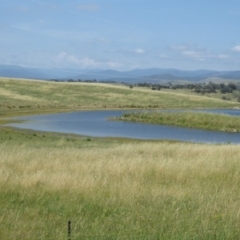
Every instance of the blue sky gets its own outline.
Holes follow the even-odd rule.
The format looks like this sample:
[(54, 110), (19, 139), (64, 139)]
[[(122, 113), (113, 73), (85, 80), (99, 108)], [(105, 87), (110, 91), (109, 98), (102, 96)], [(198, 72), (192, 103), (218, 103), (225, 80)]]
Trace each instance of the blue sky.
[(158, 0), (100, 0), (96, 1), (76, 0), (65, 1), (59, 0), (0, 0), (0, 64), (7, 64), (31, 67), (52, 68), (67, 68), (82, 69), (89, 68), (127, 70), (138, 68), (175, 68), (185, 70), (209, 69), (214, 70), (240, 70), (240, 0), (201, 0), (170, 0), (166, 1)]

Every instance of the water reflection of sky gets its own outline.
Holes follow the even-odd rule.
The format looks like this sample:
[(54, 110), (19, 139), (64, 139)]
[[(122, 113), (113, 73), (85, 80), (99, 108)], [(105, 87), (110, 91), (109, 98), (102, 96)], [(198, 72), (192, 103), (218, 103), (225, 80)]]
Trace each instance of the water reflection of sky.
[[(20, 117), (14, 119), (23, 120), (25, 122), (20, 123), (7, 124), (10, 126), (19, 128), (36, 130), (41, 131), (67, 133), (71, 133), (81, 135), (96, 137), (118, 137), (144, 139), (161, 139), (185, 141), (196, 142), (221, 143), (240, 143), (240, 133), (229, 133), (203, 130), (187, 128), (168, 126), (154, 124), (134, 123), (130, 122), (112, 121), (106, 120), (110, 117), (114, 117), (119, 116), (128, 111), (111, 110), (109, 111), (85, 111), (66, 113), (43, 115)], [(240, 110), (225, 109), (223, 110), (218, 109), (216, 110), (196, 110), (201, 111), (213, 112), (219, 114), (226, 114), (240, 116)]]

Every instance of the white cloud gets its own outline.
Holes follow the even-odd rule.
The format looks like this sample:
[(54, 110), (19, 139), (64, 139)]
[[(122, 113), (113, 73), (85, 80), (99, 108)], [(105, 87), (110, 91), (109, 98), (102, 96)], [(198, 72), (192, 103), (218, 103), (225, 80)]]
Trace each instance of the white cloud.
[(144, 54), (146, 51), (140, 48), (136, 49), (133, 51), (138, 54)]
[(100, 7), (98, 5), (94, 4), (91, 4), (87, 5), (79, 5), (78, 8), (79, 10), (84, 11), (95, 11), (99, 10)]
[(182, 51), (181, 54), (185, 56), (196, 60), (205, 61), (207, 59), (214, 58), (214, 55), (211, 54), (206, 51), (189, 50), (188, 50), (184, 51)]
[(182, 51), (181, 53), (186, 56), (192, 57), (196, 58), (199, 54), (198, 52), (190, 50), (185, 50), (187, 51)]
[(123, 66), (121, 63), (115, 61), (109, 60), (101, 60), (101, 61), (93, 59), (88, 57), (82, 58), (81, 59), (74, 55), (69, 54), (65, 52), (60, 52), (55, 58), (54, 56), (54, 61), (57, 63), (70, 64), (74, 64), (80, 66), (78, 67), (89, 68), (102, 67), (102, 68), (106, 67), (115, 68), (119, 68)]
[(79, 64), (79, 61), (77, 57), (73, 55), (69, 55), (68, 57), (68, 61), (76, 64)]
[(129, 50), (125, 49), (114, 49), (108, 50), (108, 52), (112, 52), (113, 54), (113, 52), (120, 53), (126, 55), (130, 56), (128, 55), (135, 56), (137, 54), (145, 54), (146, 52), (145, 50), (140, 48), (136, 48), (136, 49), (131, 50), (127, 49)]
[(159, 58), (166, 59), (168, 58), (168, 55), (164, 54), (160, 54), (159, 56), (161, 57)]
[(170, 48), (172, 50), (182, 51), (188, 49), (188, 46), (184, 45), (171, 45)]
[(105, 61), (107, 60), (98, 61), (87, 57), (85, 58), (80, 60), (80, 64), (81, 66), (86, 68), (91, 67), (99, 67), (103, 68), (107, 67), (114, 68), (119, 68), (123, 66), (122, 64), (115, 61)]
[(240, 52), (240, 45), (234, 47), (230, 50), (237, 52)]
[(123, 66), (122, 64), (114, 61), (110, 61), (106, 63), (108, 64), (107, 65), (110, 67), (115, 68), (119, 68)]
[(80, 60), (80, 62), (81, 66), (86, 67), (97, 67), (101, 65), (102, 64), (93, 59), (87, 57)]
[(61, 54), (60, 52), (56, 58), (56, 61), (60, 61), (64, 59), (67, 55), (67, 53), (65, 52), (61, 52)]
[(111, 41), (103, 37), (99, 37), (101, 38), (95, 38), (95, 41), (101, 43), (108, 43)]
[(217, 57), (220, 59), (228, 59), (229, 57), (229, 55), (221, 54)]
[(206, 60), (215, 58), (214, 54), (211, 54), (210, 52), (203, 48), (193, 44), (187, 44), (183, 45), (174, 45), (170, 46), (170, 50), (171, 50), (187, 58), (194, 59), (192, 60), (204, 61)]
[(76, 56), (67, 54), (66, 52), (62, 52), (58, 54), (54, 59), (55, 61), (59, 63), (59, 62), (66, 61), (71, 63), (80, 64), (80, 61)]
[(93, 59), (87, 57), (80, 59), (76, 56), (74, 55), (68, 54), (65, 52), (61, 52), (54, 58), (55, 62), (59, 63), (62, 62), (66, 62), (71, 63), (84, 67), (96, 67), (100, 65), (100, 63)]

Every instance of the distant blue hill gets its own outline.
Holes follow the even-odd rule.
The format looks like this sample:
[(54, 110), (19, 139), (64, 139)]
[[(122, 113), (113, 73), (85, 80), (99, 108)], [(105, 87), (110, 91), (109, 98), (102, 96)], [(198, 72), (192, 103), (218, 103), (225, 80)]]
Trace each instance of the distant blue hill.
[(184, 80), (196, 82), (211, 78), (215, 78), (233, 80), (240, 80), (240, 71), (219, 71), (205, 70), (187, 71), (175, 69), (162, 69), (158, 68), (140, 69), (136, 69), (128, 71), (104, 70), (94, 69), (90, 70), (84, 69), (58, 69), (56, 68), (50, 69), (32, 68), (10, 65), (0, 65), (0, 77), (19, 78), (41, 79), (44, 80), (56, 79), (61, 80), (66, 80), (70, 79), (75, 80), (88, 80), (107, 81), (111, 81), (129, 83), (138, 83), (142, 82), (155, 83), (160, 83), (170, 81), (175, 81)]

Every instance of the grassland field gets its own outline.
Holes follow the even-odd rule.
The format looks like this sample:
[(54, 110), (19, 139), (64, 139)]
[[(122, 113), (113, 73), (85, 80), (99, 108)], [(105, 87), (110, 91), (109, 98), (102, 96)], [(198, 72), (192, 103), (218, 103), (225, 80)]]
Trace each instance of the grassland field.
[[(240, 149), (238, 145), (214, 145), (161, 141), (143, 141), (123, 139), (91, 138), (65, 134), (45, 133), (0, 127), (0, 240), (31, 239), (67, 239), (67, 221), (72, 220), (72, 239), (240, 239)], [(229, 108), (240, 107), (236, 100), (229, 101), (193, 94), (163, 91), (156, 92), (150, 90), (98, 84), (60, 83), (6, 79), (0, 79), (0, 125), (9, 122), (9, 116), (50, 112), (72, 111), (84, 109), (140, 108)]]

